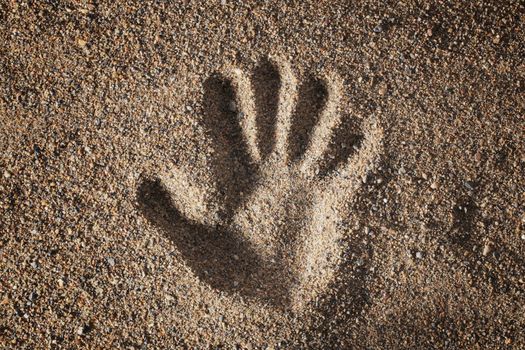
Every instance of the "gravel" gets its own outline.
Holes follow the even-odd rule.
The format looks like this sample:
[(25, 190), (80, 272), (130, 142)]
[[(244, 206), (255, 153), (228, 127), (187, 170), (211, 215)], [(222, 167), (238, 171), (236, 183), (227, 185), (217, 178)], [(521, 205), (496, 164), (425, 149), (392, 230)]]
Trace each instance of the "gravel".
[[(525, 40), (525, 8), (521, 1), (432, 2), (378, 1), (300, 3), (267, 1), (151, 2), (147, 1), (43, 2), (5, 1), (0, 7), (0, 349), (142, 348), (161, 349), (193, 348), (388, 349), (525, 349), (523, 301), (524, 290), (523, 177), (525, 126), (523, 44)], [(164, 218), (172, 231), (153, 225), (142, 210), (139, 189), (145, 178), (155, 178), (173, 169), (187, 169), (193, 185), (214, 183), (218, 198), (243, 185), (241, 181), (232, 184), (221, 175), (243, 169), (227, 159), (243, 159), (242, 143), (219, 114), (205, 113), (221, 89), (207, 89), (207, 82), (226, 66), (239, 67), (263, 86), (254, 107), (271, 118), (276, 90), (270, 72), (252, 75), (270, 54), (284, 57), (297, 77), (302, 104), (292, 121), (290, 134), (299, 146), (310, 139), (309, 133), (320, 114), (307, 96), (323, 95), (323, 79), (331, 70), (340, 74), (343, 85), (339, 110), (343, 118), (328, 152), (326, 168), (349, 155), (357, 155), (364, 141), (364, 121), (375, 119), (385, 133), (377, 170), (359, 179), (355, 196), (346, 203), (340, 238), (346, 250), (329, 257), (334, 266), (330, 286), (298, 312), (244, 296), (243, 287), (255, 291), (260, 287), (257, 274), (247, 281), (234, 275), (225, 286), (209, 282), (226, 260), (240, 264), (254, 256), (236, 252), (216, 261), (203, 259), (210, 267), (208, 276), (196, 272), (191, 263), (214, 249), (199, 245), (192, 256), (181, 250), (167, 230), (188, 242), (198, 242), (203, 236), (186, 234), (176, 212)], [(279, 253), (267, 259), (301, 259), (303, 251), (289, 251), (285, 240)], [(318, 265), (328, 258), (319, 254), (298, 268)], [(210, 133), (209, 123), (215, 121), (223, 129), (216, 138)], [(261, 120), (260, 129), (271, 130), (272, 118)], [(315, 209), (298, 214), (297, 222), (314, 214)], [(222, 110), (228, 111), (230, 98), (222, 99)], [(373, 227), (374, 237), (357, 228)], [(270, 144), (275, 137), (271, 132), (262, 139)], [(307, 201), (313, 192), (303, 191)], [(264, 222), (283, 224), (264, 217)]]

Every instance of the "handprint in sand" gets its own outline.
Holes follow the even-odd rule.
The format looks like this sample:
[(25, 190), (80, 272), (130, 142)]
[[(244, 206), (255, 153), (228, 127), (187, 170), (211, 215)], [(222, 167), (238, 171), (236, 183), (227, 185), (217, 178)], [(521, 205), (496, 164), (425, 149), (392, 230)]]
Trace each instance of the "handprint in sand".
[(325, 72), (322, 76), (299, 84), (290, 66), (285, 60), (272, 57), (264, 61), (250, 76), (239, 69), (230, 66), (206, 81), (204, 89), (205, 124), (215, 150), (208, 180), (198, 184), (193, 178), (191, 169), (176, 167), (142, 183), (137, 194), (144, 214), (171, 239), (189, 267), (200, 279), (218, 290), (236, 293), (245, 298), (275, 306), (298, 310), (318, 296), (331, 282), (341, 254), (341, 223), (344, 218), (346, 204), (357, 196), (364, 176), (374, 168), (381, 151), (382, 131), (375, 120), (369, 118), (360, 124), (359, 133), (334, 144), (334, 133), (344, 125), (339, 103), (344, 96), (344, 82), (335, 72)]

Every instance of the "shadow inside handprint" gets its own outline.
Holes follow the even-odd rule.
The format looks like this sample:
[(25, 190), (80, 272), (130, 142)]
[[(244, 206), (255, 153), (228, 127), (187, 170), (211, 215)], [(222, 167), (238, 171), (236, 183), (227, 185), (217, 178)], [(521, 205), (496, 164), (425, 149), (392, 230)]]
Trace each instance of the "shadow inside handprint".
[(204, 91), (203, 101), (204, 115), (203, 122), (207, 135), (213, 144), (214, 154), (214, 160), (211, 165), (211, 171), (223, 197), (223, 214), (225, 218), (229, 218), (235, 210), (241, 205), (243, 198), (247, 198), (254, 186), (255, 169), (247, 153), (238, 119), (238, 114), (242, 113), (234, 103), (235, 95), (231, 82), (217, 74), (207, 78), (203, 85)]
[(231, 293), (235, 291), (245, 297), (258, 299), (276, 306), (286, 306), (288, 301), (288, 289), (285, 282), (276, 272), (283, 269), (277, 262), (263, 261), (249, 243), (242, 239), (242, 235), (220, 227), (212, 228), (186, 219), (179, 211), (172, 202), (169, 194), (159, 180), (144, 180), (138, 190), (138, 196), (140, 208), (145, 217), (152, 223), (163, 230), (168, 238), (175, 244), (190, 269), (202, 280), (206, 282), (213, 288)]

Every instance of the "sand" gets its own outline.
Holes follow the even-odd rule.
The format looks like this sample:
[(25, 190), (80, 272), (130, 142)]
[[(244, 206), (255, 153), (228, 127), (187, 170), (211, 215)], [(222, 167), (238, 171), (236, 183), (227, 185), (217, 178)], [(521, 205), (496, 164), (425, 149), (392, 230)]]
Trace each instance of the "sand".
[(313, 349), (425, 349), (430, 348), (525, 349), (525, 95), (525, 5), (518, 1), (445, 4), (430, 2), (242, 2), (225, 1), (200, 3), (76, 2), (29, 4), (13, 1), (0, 3), (0, 347), (8, 349), (87, 348), (159, 349), (172, 348)]

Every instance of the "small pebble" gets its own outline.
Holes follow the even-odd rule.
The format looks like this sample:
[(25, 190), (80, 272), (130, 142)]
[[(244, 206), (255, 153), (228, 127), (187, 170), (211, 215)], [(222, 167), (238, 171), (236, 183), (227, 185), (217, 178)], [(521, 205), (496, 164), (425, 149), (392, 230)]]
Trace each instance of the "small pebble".
[(388, 87), (386, 83), (381, 83), (378, 88), (378, 91), (379, 95), (383, 96), (387, 93), (388, 89)]
[(464, 181), (464, 184), (463, 182), (464, 187), (468, 189), (469, 191), (473, 191), (474, 189), (473, 185), (472, 183), (468, 181)]
[(78, 40), (77, 38), (77, 44), (81, 47), (85, 47), (87, 43), (87, 41), (79, 38)]
[(486, 256), (491, 252), (492, 248), (491, 250), (491, 246), (488, 242), (484, 247), (482, 252), (483, 256)]
[(373, 28), (373, 32), (377, 33), (381, 33), (383, 31), (383, 27), (381, 25), (377, 25), (377, 26)]
[(111, 257), (107, 257), (109, 258), (106, 258), (106, 260), (109, 266), (112, 267), (115, 265), (115, 259)]
[(430, 185), (431, 189), (437, 189), (438, 187), (438, 183), (436, 182), (434, 182)]
[(423, 255), (422, 252), (416, 252), (416, 253), (415, 255), (417, 259), (422, 259)]
[(480, 162), (481, 160), (481, 153), (478, 151), (475, 155), (474, 157), (476, 162)]
[(33, 147), (35, 158), (35, 159), (39, 159), (38, 158), (42, 150), (39, 146), (35, 144)]

